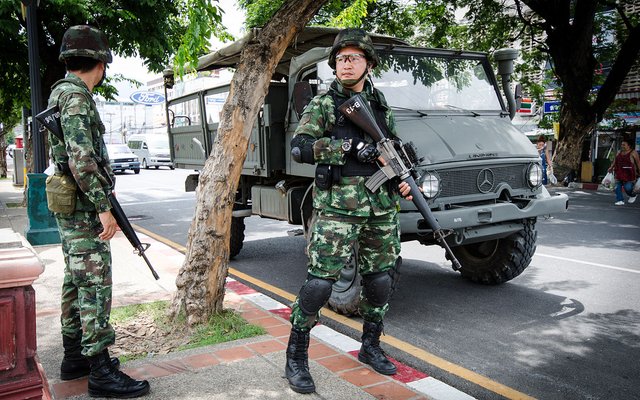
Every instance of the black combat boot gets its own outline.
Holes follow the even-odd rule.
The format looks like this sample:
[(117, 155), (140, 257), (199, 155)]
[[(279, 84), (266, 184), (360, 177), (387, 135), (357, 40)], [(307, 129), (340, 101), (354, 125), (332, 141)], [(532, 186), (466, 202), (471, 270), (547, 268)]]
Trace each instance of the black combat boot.
[(94, 356), (88, 357), (91, 366), (91, 370), (88, 380), (88, 392), (91, 397), (131, 398), (138, 397), (147, 394), (151, 388), (147, 380), (138, 381), (133, 379), (124, 373), (114, 368), (113, 367), (109, 355), (108, 350), (106, 350)]
[(311, 393), (315, 392), (315, 385), (310, 373), (308, 365), (308, 349), (310, 337), (310, 332), (305, 332), (292, 328), (286, 352), (286, 363), (285, 374), (290, 386), (293, 391), (300, 393)]
[(397, 372), (397, 368), (392, 362), (388, 360), (383, 351), (380, 347), (380, 343), (379, 339), (383, 329), (383, 322), (377, 322), (379, 323), (365, 321), (363, 326), (362, 345), (358, 355), (359, 361), (371, 365), (373, 369), (379, 373), (386, 375), (392, 375)]
[[(88, 359), (81, 354), (82, 348), (80, 338), (72, 338), (62, 334), (64, 354), (60, 369), (60, 380), (73, 380), (88, 375), (90, 372), (90, 365)], [(114, 368), (118, 369), (120, 365), (120, 361), (115, 357), (110, 359)]]

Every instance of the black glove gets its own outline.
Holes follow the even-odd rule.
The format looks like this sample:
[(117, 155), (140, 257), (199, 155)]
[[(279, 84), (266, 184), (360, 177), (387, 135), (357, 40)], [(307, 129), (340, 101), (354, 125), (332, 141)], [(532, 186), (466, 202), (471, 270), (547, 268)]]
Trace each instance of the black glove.
[(371, 163), (376, 161), (380, 155), (380, 153), (377, 148), (375, 144), (361, 142), (358, 146), (360, 148), (356, 148), (356, 156), (358, 160), (363, 163)]

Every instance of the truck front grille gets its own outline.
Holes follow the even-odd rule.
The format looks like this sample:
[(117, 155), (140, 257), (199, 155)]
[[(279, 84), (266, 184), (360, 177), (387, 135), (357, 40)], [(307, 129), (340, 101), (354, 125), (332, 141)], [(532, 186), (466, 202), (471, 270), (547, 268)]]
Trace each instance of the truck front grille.
[[(518, 164), (520, 165), (489, 166), (482, 168), (476, 168), (464, 170), (439, 170), (438, 173), (441, 178), (441, 191), (439, 197), (451, 197), (494, 192), (501, 184), (505, 183), (513, 189), (525, 189), (529, 187), (525, 181), (525, 176), (527, 165)], [(492, 184), (487, 183), (486, 179), (492, 180)]]

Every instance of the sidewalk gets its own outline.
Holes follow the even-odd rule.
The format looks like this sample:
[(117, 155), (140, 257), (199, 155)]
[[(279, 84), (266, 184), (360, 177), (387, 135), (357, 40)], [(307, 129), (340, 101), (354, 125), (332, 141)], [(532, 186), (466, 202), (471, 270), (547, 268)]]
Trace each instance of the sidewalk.
[[(237, 310), (248, 322), (265, 327), (266, 335), (162, 355), (157, 355), (124, 363), (121, 369), (138, 379), (149, 379), (152, 391), (144, 399), (177, 399), (190, 398), (213, 399), (263, 399), (267, 398), (290, 399), (420, 399), (465, 400), (474, 398), (397, 361), (398, 374), (390, 377), (379, 374), (356, 359), (360, 343), (323, 325), (313, 328), (310, 350), (310, 369), (316, 383), (317, 393), (309, 395), (300, 395), (290, 389), (284, 376), (285, 352), (290, 326), (288, 321), (289, 307), (259, 293), (236, 280), (227, 279), (225, 307)], [(45, 266), (45, 271), (33, 284), (36, 294), (37, 354), (46, 378), (49, 392), (45, 398), (88, 398), (86, 378), (70, 381), (59, 381), (59, 368), (62, 357), (59, 314), (59, 298), (64, 266), (60, 244), (33, 247)], [(184, 258), (183, 254), (139, 232), (141, 241), (152, 243), (147, 255), (160, 277), (159, 281), (154, 280), (143, 260), (135, 254), (123, 234), (119, 233), (111, 241), (113, 261), (113, 307), (169, 299), (175, 288), (175, 278)], [(8, 178), (0, 181), (0, 236), (23, 234), (27, 222), (26, 208), (6, 206), (22, 201), (22, 188), (16, 188)]]

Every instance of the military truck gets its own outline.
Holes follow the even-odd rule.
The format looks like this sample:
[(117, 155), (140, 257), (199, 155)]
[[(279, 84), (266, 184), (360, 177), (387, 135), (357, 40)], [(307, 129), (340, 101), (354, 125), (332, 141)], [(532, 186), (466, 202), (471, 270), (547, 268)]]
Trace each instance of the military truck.
[[(506, 103), (487, 54), (477, 52), (413, 47), (400, 39), (371, 34), (381, 61), (372, 76), (373, 84), (383, 92), (396, 117), (398, 137), (404, 142), (412, 142), (420, 159), (415, 167), (416, 179), (436, 219), (448, 234), (447, 242), (461, 265), (460, 273), (464, 277), (483, 284), (500, 284), (519, 276), (530, 263), (536, 248), (536, 222), (538, 218), (565, 211), (569, 204), (565, 194), (550, 195), (542, 183), (542, 170), (538, 153), (530, 140), (510, 123), (516, 110), (516, 101), (510, 89), (510, 77), (517, 52), (508, 48), (495, 53)], [(335, 75), (326, 61), (337, 30), (330, 28), (306, 28), (289, 47), (278, 65), (253, 129), (234, 206), (230, 243), (232, 258), (241, 251), (245, 228), (244, 218), (252, 215), (285, 221), (308, 230), (314, 214), (311, 204), (314, 166), (295, 162), (290, 155), (290, 142), (304, 107), (313, 96), (327, 91)], [(172, 98), (166, 104), (172, 160), (177, 168), (200, 170), (210, 152), (217, 128), (219, 114), (229, 91), (229, 84), (225, 84)], [(355, 312), (361, 287), (355, 248), (353, 258), (342, 270), (340, 280), (335, 283), (329, 305), (337, 311), (348, 314)], [(412, 202), (401, 200), (401, 241), (415, 240), (425, 245), (437, 244), (433, 233)], [(232, 69), (239, 59), (242, 46), (253, 37), (251, 32), (246, 37), (200, 59), (198, 71)], [(196, 190), (198, 173), (188, 176), (185, 190)], [(169, 69), (165, 73), (166, 90), (173, 86), (173, 73)]]

